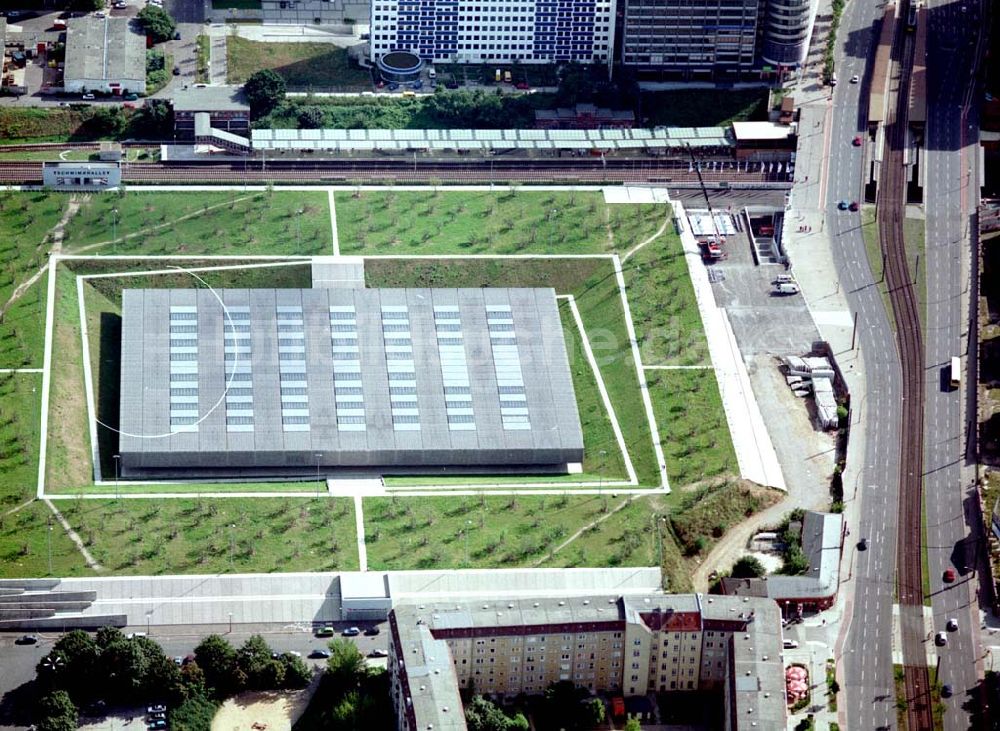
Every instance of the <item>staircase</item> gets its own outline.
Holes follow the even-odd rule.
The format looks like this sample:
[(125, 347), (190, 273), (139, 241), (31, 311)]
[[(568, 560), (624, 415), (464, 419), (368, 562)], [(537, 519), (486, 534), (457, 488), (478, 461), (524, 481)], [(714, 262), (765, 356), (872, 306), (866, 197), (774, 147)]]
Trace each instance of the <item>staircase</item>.
[(58, 591), (59, 579), (7, 579), (0, 581), (0, 630), (17, 630), (85, 628), (95, 628), (108, 625), (123, 627), (126, 623), (125, 615), (102, 615), (85, 613), (96, 599), (96, 591)]

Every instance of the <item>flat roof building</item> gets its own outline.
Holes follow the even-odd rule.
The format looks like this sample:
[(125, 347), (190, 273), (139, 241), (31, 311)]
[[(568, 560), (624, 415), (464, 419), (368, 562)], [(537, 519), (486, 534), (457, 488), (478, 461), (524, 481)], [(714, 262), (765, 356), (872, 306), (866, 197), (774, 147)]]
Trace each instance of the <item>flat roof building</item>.
[(426, 61), (446, 63), (507, 64), (514, 62), (529, 64), (560, 62), (599, 63), (612, 67), (616, 7), (611, 0), (529, 0), (513, 5), (505, 0), (487, 0), (474, 6), (439, 0), (399, 3), (394, 0), (372, 0), (370, 53), (373, 61), (393, 51), (409, 51)]
[(722, 700), (718, 715), (722, 729), (784, 729), (786, 718), (780, 615), (773, 601), (737, 597), (688, 595), (579, 595), (397, 605), (389, 616), (390, 640), (389, 656), (390, 688), (399, 730), (466, 728), (459, 691), (471, 688), (484, 695), (509, 697), (542, 693), (550, 684), (566, 680), (593, 693), (610, 693), (639, 698), (653, 692), (718, 691)]
[(98, 92), (117, 94), (133, 93), (144, 94), (146, 90), (146, 38), (131, 19), (126, 17), (99, 17), (89, 15), (72, 19), (67, 20), (67, 32), (64, 79), (64, 90), (69, 93)]
[(583, 440), (557, 302), (553, 289), (321, 289), (189, 290), (168, 289), (124, 290), (122, 298), (122, 324), (119, 451), (124, 474), (243, 474), (305, 475), (331, 468), (368, 468), (382, 472), (518, 470), (568, 471), (583, 461)]
[(230, 86), (201, 86), (197, 85), (175, 90), (171, 96), (174, 115), (174, 130), (177, 137), (184, 139), (189, 139), (195, 136), (195, 115), (201, 113), (207, 114), (210, 127), (230, 133), (249, 137), (250, 123), (250, 108), (242, 92), (242, 87)]

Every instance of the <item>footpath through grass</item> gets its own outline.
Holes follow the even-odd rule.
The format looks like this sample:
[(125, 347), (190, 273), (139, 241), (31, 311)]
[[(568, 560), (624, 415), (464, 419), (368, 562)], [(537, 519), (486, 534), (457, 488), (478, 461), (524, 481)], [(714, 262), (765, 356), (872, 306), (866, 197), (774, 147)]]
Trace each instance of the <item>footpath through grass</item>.
[(236, 254), (307, 255), (332, 253), (332, 236), (328, 201), (325, 193), (272, 191), (256, 192), (227, 191), (223, 192), (148, 192), (96, 195), (87, 199), (67, 227), (64, 245), (70, 253), (167, 255), (174, 254)]
[(258, 42), (231, 35), (226, 37), (227, 55), (227, 82), (231, 84), (243, 84), (254, 72), (265, 69), (272, 69), (284, 78), (288, 86), (319, 91), (327, 90), (356, 91), (372, 90), (371, 74), (350, 61), (347, 50), (328, 43), (302, 43)]
[(556, 191), (454, 192), (428, 190), (424, 191), (350, 192), (336, 192), (338, 230), (342, 253), (361, 255), (385, 254), (428, 255), (453, 254), (584, 254), (626, 250), (653, 235), (665, 223), (667, 208), (659, 204), (608, 205), (600, 191)]

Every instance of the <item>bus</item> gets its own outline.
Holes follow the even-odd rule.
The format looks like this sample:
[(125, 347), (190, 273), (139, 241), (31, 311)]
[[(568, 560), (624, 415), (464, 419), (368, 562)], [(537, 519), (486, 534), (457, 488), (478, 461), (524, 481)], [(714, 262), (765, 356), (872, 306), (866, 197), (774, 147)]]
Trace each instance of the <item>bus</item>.
[(952, 357), (950, 360), (950, 386), (954, 389), (959, 387), (961, 382), (961, 362), (960, 357)]

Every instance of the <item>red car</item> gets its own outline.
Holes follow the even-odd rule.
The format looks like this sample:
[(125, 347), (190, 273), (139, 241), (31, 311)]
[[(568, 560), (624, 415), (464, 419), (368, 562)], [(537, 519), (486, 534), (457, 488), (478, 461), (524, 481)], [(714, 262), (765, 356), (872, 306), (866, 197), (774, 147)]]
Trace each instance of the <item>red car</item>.
[(849, 210), (853, 212), (857, 212), (859, 210), (859, 206), (858, 202), (854, 201), (852, 201), (849, 205)]
[(520, 90), (528, 90), (530, 89), (530, 85), (526, 82), (520, 82), (516, 84), (516, 88)]
[(954, 569), (949, 568), (944, 571), (943, 577), (944, 581), (949, 583), (954, 582), (956, 577)]
[(857, 147), (862, 145), (862, 137), (860, 135), (853, 137), (852, 144), (853, 146)]

